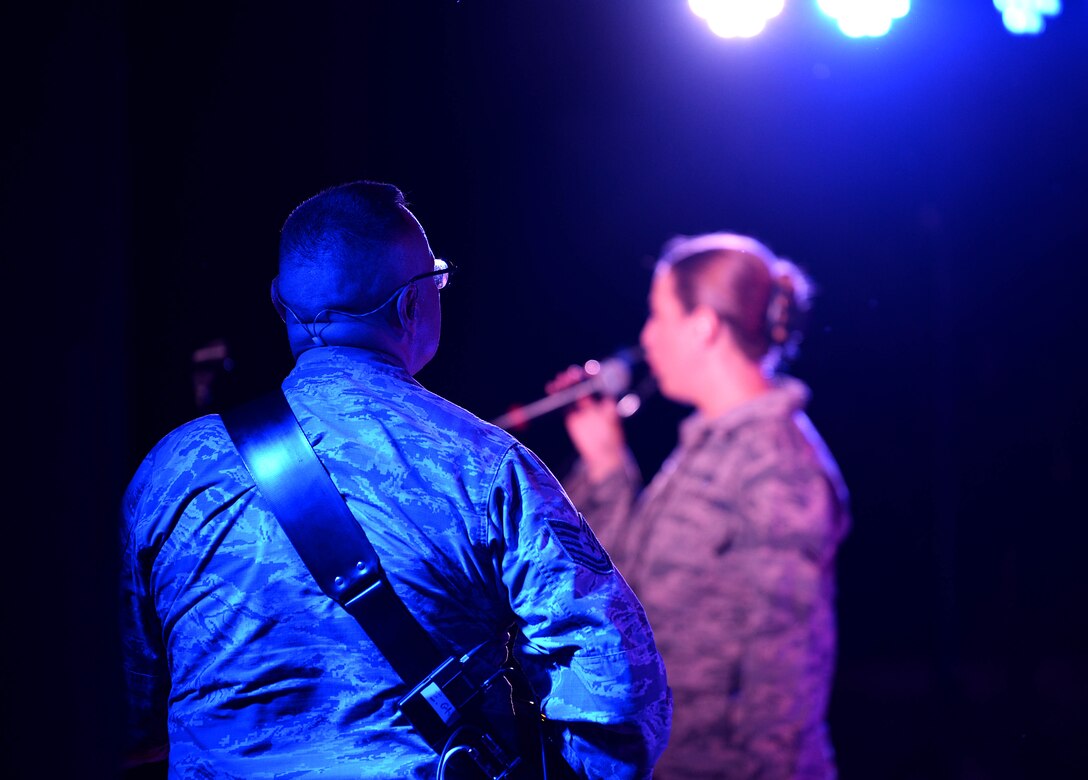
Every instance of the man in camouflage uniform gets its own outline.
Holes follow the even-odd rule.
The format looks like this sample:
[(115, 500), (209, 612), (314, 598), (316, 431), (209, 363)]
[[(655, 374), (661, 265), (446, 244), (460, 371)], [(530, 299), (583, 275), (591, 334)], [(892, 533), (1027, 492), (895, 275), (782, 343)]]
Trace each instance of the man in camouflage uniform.
[[(650, 296), (650, 313), (640, 341), (664, 396), (696, 407), (679, 431), (679, 444), (644, 491), (634, 458), (626, 449), (614, 399), (584, 399), (567, 416), (568, 430), (582, 457), (564, 484), (645, 606), (666, 664), (674, 697), (674, 719), (669, 745), (655, 771), (656, 780), (829, 780), (837, 774), (824, 722), (833, 672), (835, 644), (833, 564), (837, 548), (848, 527), (847, 491), (834, 461), (803, 410), (810, 394), (799, 380), (770, 374), (778, 356), (796, 337), (795, 310), (807, 305), (805, 279), (798, 269), (753, 240), (731, 234), (714, 234), (674, 241), (659, 261)], [(556, 378), (550, 389), (561, 389), (579, 378), (576, 370)]]
[[(514, 438), (427, 390), (412, 377), (436, 352), (440, 328), (439, 292), (450, 270), (433, 256), (424, 232), (393, 186), (357, 181), (319, 194), (296, 208), (282, 230), (280, 273), (272, 288), (298, 362), (281, 386), (303, 429), (375, 549), (398, 596), (443, 650), (456, 656), (516, 624), (515, 653), (541, 699), (544, 714), (560, 729), (563, 758), (584, 778), (648, 778), (667, 738), (671, 708), (664, 670), (641, 606), (550, 472)], [(408, 689), (351, 616), (320, 591), (253, 483), (217, 414), (187, 423), (165, 437), (144, 460), (124, 497), (124, 659), (129, 692), (129, 762), (167, 760), (174, 778), (434, 778), (438, 757), (394, 706)]]

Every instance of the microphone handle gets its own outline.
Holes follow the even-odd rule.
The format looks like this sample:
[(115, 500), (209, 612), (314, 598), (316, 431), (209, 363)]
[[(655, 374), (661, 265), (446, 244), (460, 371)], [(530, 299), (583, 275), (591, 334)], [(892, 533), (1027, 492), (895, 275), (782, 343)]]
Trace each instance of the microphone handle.
[(596, 383), (589, 381), (583, 381), (564, 390), (544, 397), (539, 400), (521, 407), (516, 407), (509, 412), (495, 419), (492, 423), (504, 429), (514, 428), (545, 414), (568, 405), (578, 399), (597, 391)]

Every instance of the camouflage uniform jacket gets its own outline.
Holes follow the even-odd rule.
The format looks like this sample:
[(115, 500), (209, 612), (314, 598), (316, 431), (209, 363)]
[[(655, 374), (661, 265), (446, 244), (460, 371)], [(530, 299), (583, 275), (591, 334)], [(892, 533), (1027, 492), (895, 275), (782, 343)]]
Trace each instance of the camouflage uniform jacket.
[[(564, 728), (564, 756), (587, 778), (647, 778), (665, 743), (671, 710), (664, 670), (642, 607), (546, 466), (512, 437), (421, 387), (407, 372), (364, 350), (332, 347), (306, 351), (283, 383), (284, 392), (350, 509), (363, 524), (395, 590), (444, 651), (461, 654), (515, 621), (520, 627), (515, 652), (540, 695), (544, 713)], [(250, 478), (216, 414), (183, 425), (160, 441), (140, 466), (126, 493), (122, 589), (125, 669), (129, 693), (130, 754), (169, 742), (171, 778), (434, 778), (437, 756), (394, 708), (407, 689), (356, 622), (317, 587)]]
[(578, 465), (567, 482), (568, 491), (642, 601), (666, 663), (675, 706), (672, 733), (654, 778), (711, 778), (779, 780), (798, 778), (826, 780), (836, 773), (824, 722), (833, 670), (835, 645), (833, 564), (837, 547), (849, 525), (846, 490), (833, 459), (802, 410), (808, 399), (807, 387), (787, 377), (772, 391), (711, 421), (694, 414), (681, 424), (679, 444), (643, 492), (634, 462), (597, 484), (590, 484)]

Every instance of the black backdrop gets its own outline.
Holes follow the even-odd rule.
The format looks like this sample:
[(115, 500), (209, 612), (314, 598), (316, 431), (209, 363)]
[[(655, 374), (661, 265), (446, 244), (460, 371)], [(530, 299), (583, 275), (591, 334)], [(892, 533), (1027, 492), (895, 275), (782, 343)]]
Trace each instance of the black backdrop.
[[(1086, 659), (1083, 483), (1085, 418), (1079, 398), (1088, 196), (1088, 9), (1075, 2), (1039, 37), (1006, 34), (990, 2), (922, 3), (882, 41), (849, 41), (807, 3), (792, 2), (761, 38), (741, 43), (718, 40), (677, 0), (429, 0), (151, 4), (112, 1), (4, 9), (1, 19), (5, 103), (3, 172), (9, 415), (14, 422), (7, 566), (5, 776), (113, 776), (120, 715), (113, 589), (117, 501), (134, 464), (159, 436), (194, 412), (191, 353), (215, 338), (228, 343), (234, 369), (217, 380), (220, 404), (272, 386), (291, 365), (266, 290), (274, 271), (278, 227), (294, 204), (325, 186), (360, 177), (390, 180), (405, 189), (435, 248), (464, 269), (444, 295), (444, 344), (420, 381), (486, 418), (539, 396), (544, 382), (562, 367), (634, 343), (644, 314), (650, 259), (672, 234), (724, 229), (753, 233), (807, 269), (820, 286), (808, 337), (793, 370), (815, 391), (811, 414), (833, 449), (852, 489), (856, 525), (840, 557), (841, 652), (830, 718), (844, 779), (1068, 777), (1084, 770)], [(647, 471), (663, 459), (683, 410), (655, 397), (629, 423), (632, 440)], [(557, 421), (543, 418), (520, 435), (558, 472), (570, 456)]]

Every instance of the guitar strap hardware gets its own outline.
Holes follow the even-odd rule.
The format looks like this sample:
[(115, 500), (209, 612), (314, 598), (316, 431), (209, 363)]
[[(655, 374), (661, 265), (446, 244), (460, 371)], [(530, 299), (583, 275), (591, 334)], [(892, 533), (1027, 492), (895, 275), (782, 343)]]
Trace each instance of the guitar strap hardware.
[(438, 778), (442, 778), (456, 756), (467, 756), (472, 777), (499, 780), (546, 775), (522, 772), (542, 758), (536, 755), (523, 762), (516, 745), (529, 742), (511, 726), (503, 730), (504, 739), (477, 716), (489, 687), (508, 685), (515, 669), (494, 664), (500, 636), (459, 657), (445, 656), (408, 610), (393, 589), (372, 545), (306, 438), (281, 389), (220, 414), (228, 432), (258, 488), (321, 589), (356, 619), (402, 680), (413, 687), (397, 706), (440, 757)]

